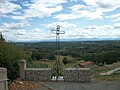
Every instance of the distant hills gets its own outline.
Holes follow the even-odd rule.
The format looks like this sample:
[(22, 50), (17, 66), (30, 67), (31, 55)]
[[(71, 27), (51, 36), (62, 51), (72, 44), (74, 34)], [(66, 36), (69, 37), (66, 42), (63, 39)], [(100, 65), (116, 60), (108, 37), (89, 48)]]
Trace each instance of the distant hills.
[[(65, 42), (69, 41), (67, 42), (72, 41), (107, 41), (120, 40), (120, 38), (78, 38), (76, 39), (60, 39), (60, 41), (67, 41)], [(55, 39), (51, 39), (47, 40), (37, 40), (23, 41), (18, 41), (21, 42), (55, 42), (57, 40)]]

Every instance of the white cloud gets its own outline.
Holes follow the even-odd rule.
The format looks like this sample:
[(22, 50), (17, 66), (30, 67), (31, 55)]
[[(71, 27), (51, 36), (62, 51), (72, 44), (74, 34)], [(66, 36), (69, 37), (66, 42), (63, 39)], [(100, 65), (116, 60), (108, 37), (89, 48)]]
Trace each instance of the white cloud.
[(4, 1), (0, 1), (0, 16), (2, 16), (8, 13), (18, 14), (19, 13), (20, 15), (20, 12), (16, 12), (21, 9), (23, 8), (20, 6), (20, 5), (12, 3), (7, 0), (2, 0)]
[(120, 17), (120, 13), (116, 14), (114, 14), (112, 15), (106, 16), (106, 18), (115, 18)]
[(53, 22), (53, 23), (45, 25), (46, 26), (48, 26), (46, 27), (53, 29), (51, 28), (56, 28), (57, 24), (58, 26), (59, 24), (62, 29), (71, 28), (76, 28), (78, 26), (76, 24), (65, 22)]
[(64, 9), (63, 8), (61, 5), (62, 3), (66, 3), (66, 0), (58, 0), (60, 1), (56, 0), (55, 1), (53, 0), (33, 0), (32, 4), (25, 3), (24, 5), (28, 7), (28, 9), (24, 9), (24, 14), (23, 15), (13, 16), (10, 18), (15, 19), (25, 19), (35, 17), (42, 18), (51, 16), (52, 14), (60, 11)]
[(22, 29), (17, 31), (16, 30), (15, 35), (26, 35), (27, 34), (26, 30)]
[(115, 14), (104, 17), (107, 18), (112, 19), (114, 21), (120, 21), (120, 13)]
[(42, 32), (42, 30), (38, 28), (33, 29), (32, 31), (37, 33)]
[(114, 29), (120, 29), (120, 23), (116, 23), (115, 25), (114, 23)]
[(4, 29), (9, 30), (14, 30), (23, 29), (24, 26), (29, 26), (29, 24), (25, 23), (5, 23), (3, 24), (4, 28)]
[[(55, 25), (55, 26), (59, 23), (59, 24), (61, 23), (62, 28), (64, 29), (61, 29), (65, 31), (65, 34), (61, 35), (60, 36), (61, 39), (73, 39), (88, 38), (120, 38), (120, 24), (118, 23), (117, 23), (113, 25), (107, 25), (99, 26), (95, 25), (91, 26), (87, 26), (82, 28), (77, 27), (77, 25), (76, 24), (72, 24), (67, 22), (57, 22), (56, 23), (48, 24), (47, 28), (48, 27), (50, 27)], [(43, 29), (38, 28), (34, 28), (34, 29), (30, 31), (23, 29), (14, 30), (10, 30), (9, 33), (5, 32), (7, 33), (3, 33), (5, 37), (7, 40), (20, 41), (32, 41), (47, 40), (55, 39), (55, 35), (54, 34), (50, 34), (50, 32), (47, 32), (47, 33), (42, 30)], [(1, 28), (0, 30), (2, 30)]]
[(120, 7), (120, 0), (83, 0), (87, 5), (95, 7), (100, 10), (102, 11), (100, 12), (109, 12), (114, 10)]
[(120, 21), (120, 17), (117, 18), (112, 21)]
[[(47, 33), (47, 34), (42, 32), (44, 31), (38, 28), (36, 28), (32, 30), (31, 31), (23, 29), (14, 30), (16, 29), (12, 30), (9, 30), (8, 34), (7, 31), (5, 34), (3, 31), (3, 35), (4, 35), (6, 40), (19, 42), (20, 41), (36, 41), (45, 40), (49, 39), (47, 40), (51, 39), (48, 37), (54, 38), (50, 36), (51, 35)], [(0, 30), (1, 32), (1, 28)]]
[(80, 18), (80, 15), (70, 14), (59, 14), (54, 17), (55, 18), (56, 18), (60, 20), (64, 20), (73, 19)]
[(61, 38), (71, 39), (75, 39), (79, 38), (77, 39), (82, 38), (120, 38), (120, 29), (119, 31), (120, 27), (119, 25), (120, 25), (120, 24), (115, 24), (113, 25), (107, 25), (99, 26), (95, 25), (91, 26), (87, 26), (83, 28), (76, 28), (73, 30), (66, 31), (66, 34), (61, 36), (63, 37)]
[[(25, 16), (24, 14), (25, 18), (34, 17), (36, 17), (41, 18), (51, 16), (51, 14), (55, 13), (56, 12), (61, 11), (63, 9), (61, 5), (60, 5), (50, 8), (42, 6), (41, 7), (39, 3), (38, 5), (34, 4), (36, 5), (29, 7), (31, 8), (25, 11)], [(40, 10), (40, 8), (41, 8), (41, 9)]]
[[(99, 19), (97, 18), (101, 19), (103, 15), (103, 13), (99, 10), (94, 11), (94, 9), (92, 9), (92, 11), (87, 10), (87, 6), (86, 8), (85, 8), (81, 10), (81, 6), (79, 10), (78, 7), (76, 8), (73, 7), (75, 6), (71, 7), (72, 11), (71, 9), (72, 13), (68, 14), (59, 14), (54, 17), (55, 18), (59, 19), (60, 20), (74, 19), (81, 18), (86, 17), (84, 18), (93, 19)], [(84, 9), (85, 9), (86, 9), (85, 11)], [(83, 7), (82, 6), (82, 8), (83, 8)]]
[[(84, 18), (91, 19), (100, 19), (104, 18), (105, 14), (105, 13), (114, 11), (115, 10), (118, 8), (120, 8), (120, 0), (81, 0), (86, 3), (86, 5), (80, 4), (74, 5), (71, 7), (70, 8), (71, 10), (69, 14), (59, 14), (54, 17), (55, 18), (59, 19), (60, 20), (74, 19), (81, 18), (86, 17)], [(120, 19), (115, 19), (115, 21), (119, 20)]]
[(86, 8), (86, 6), (84, 5), (77, 4), (69, 8), (72, 9), (72, 12), (82, 9)]

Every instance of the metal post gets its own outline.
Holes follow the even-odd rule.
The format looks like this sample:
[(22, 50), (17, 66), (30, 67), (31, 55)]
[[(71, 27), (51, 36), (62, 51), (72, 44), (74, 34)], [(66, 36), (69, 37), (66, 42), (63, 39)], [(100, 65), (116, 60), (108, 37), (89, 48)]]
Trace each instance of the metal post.
[(60, 53), (59, 50), (60, 44), (59, 46), (60, 42), (60, 34), (65, 34), (65, 31), (60, 31), (60, 25), (57, 25), (57, 26), (56, 30), (51, 30), (51, 33), (56, 34), (56, 61), (54, 65), (53, 66), (53, 76), (57, 77), (56, 78), (57, 81), (58, 79), (58, 77), (62, 75), (62, 71), (61, 73), (62, 69), (62, 64), (60, 62), (59, 57)]

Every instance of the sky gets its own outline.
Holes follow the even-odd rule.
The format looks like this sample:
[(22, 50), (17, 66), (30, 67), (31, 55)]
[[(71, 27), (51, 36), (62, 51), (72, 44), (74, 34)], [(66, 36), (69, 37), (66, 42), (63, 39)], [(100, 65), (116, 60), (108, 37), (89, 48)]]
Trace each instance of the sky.
[(120, 39), (120, 0), (0, 0), (0, 34), (2, 31), (2, 35), (3, 33), (5, 39), (14, 42), (41, 41), (47, 41), (54, 40), (56, 35), (51, 33), (51, 30), (56, 30), (57, 25), (60, 25), (60, 29), (61, 31), (65, 31), (65, 34), (61, 34), (60, 36), (61, 40), (72, 40), (93, 39)]

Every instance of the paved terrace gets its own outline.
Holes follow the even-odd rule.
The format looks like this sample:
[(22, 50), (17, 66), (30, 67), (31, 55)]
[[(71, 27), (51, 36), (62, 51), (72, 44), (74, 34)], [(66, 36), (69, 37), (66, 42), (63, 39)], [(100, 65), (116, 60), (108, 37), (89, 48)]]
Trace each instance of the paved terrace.
[(39, 88), (33, 89), (34, 90), (120, 90), (120, 81), (92, 81), (89, 83), (85, 83), (71, 82), (43, 82), (41, 83), (46, 86), (43, 87), (43, 86)]

